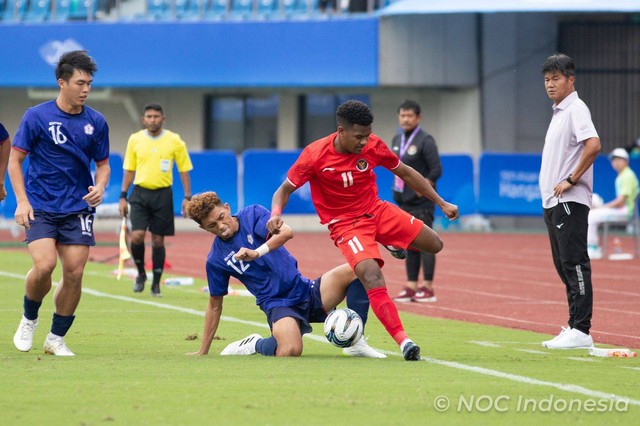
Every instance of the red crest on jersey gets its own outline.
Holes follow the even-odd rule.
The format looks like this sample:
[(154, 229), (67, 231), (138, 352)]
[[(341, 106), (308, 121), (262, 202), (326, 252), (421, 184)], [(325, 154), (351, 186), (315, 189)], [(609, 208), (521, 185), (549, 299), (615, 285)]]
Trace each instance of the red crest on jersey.
[(357, 170), (361, 171), (362, 172), (366, 171), (368, 168), (368, 162), (364, 159), (359, 159), (357, 162), (356, 166)]

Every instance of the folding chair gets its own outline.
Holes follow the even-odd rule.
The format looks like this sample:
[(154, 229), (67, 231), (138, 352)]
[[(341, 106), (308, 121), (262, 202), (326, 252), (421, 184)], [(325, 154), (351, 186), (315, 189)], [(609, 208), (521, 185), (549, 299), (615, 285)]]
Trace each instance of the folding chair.
[(627, 230), (632, 228), (632, 234), (634, 238), (634, 247), (635, 257), (640, 256), (640, 209), (638, 205), (640, 199), (639, 195), (633, 204), (634, 208), (631, 218), (623, 221), (621, 220), (611, 220), (602, 222), (602, 253), (604, 258), (608, 253), (608, 244), (609, 228), (613, 226), (624, 226)]

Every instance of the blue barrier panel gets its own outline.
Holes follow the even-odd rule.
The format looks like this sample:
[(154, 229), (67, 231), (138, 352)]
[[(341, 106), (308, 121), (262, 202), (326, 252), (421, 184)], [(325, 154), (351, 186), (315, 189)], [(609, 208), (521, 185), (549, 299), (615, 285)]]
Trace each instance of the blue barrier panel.
[[(190, 152), (190, 156), (194, 169), (190, 172), (191, 186), (192, 194), (208, 191), (215, 191), (221, 200), (229, 204), (232, 212), (235, 213), (238, 208), (238, 164), (235, 152), (228, 150), (217, 150), (215, 151)], [(174, 213), (179, 216), (184, 192), (177, 167), (174, 166), (174, 183), (173, 187), (174, 201)]]
[[(441, 154), (441, 162), (443, 170), (442, 177), (438, 180), (436, 188), (438, 193), (447, 201), (457, 205), (461, 215), (472, 214), (477, 212), (477, 206), (474, 188), (474, 169), (473, 160), (470, 155), (462, 154)], [(377, 181), (379, 190), (379, 195), (381, 199), (393, 202), (392, 188), (394, 175), (389, 171), (381, 167), (373, 169), (378, 177)], [(440, 209), (436, 208), (436, 216), (445, 217)]]
[[(0, 51), (3, 57), (11, 58), (19, 67), (0, 67), (0, 81), (3, 87), (56, 87), (53, 75), (53, 65), (64, 50), (87, 49), (101, 69), (94, 82), (94, 87), (138, 88), (215, 87), (375, 87), (378, 83), (378, 20), (373, 17), (358, 19), (252, 21), (232, 20), (214, 23), (204, 22), (67, 22), (25, 25), (0, 25)], [(342, 46), (345, 40), (357, 47), (336, 61), (335, 46)], [(159, 67), (152, 58), (173, 58)], [(125, 39), (127, 49), (122, 48)]]
[[(260, 204), (270, 209), (273, 194), (285, 179), (287, 172), (298, 157), (301, 151), (246, 150), (243, 154), (244, 173), (243, 182), (244, 205)], [(316, 213), (311, 200), (311, 194), (308, 182), (292, 194), (285, 210), (285, 214), (297, 214)]]
[(519, 215), (542, 216), (541, 196), (538, 184), (538, 180), (541, 162), (541, 154), (518, 154), (484, 153), (480, 156), (479, 167), (479, 188), (478, 209), (480, 213), (490, 215)]

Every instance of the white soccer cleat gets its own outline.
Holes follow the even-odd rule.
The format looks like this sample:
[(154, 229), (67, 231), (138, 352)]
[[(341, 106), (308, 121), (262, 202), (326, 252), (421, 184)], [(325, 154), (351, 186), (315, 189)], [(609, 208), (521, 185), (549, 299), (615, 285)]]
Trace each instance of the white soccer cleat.
[(263, 337), (258, 334), (252, 334), (242, 339), (232, 343), (227, 346), (222, 350), (220, 354), (221, 356), (232, 355), (252, 355), (256, 353), (256, 342)]
[(591, 336), (573, 328), (565, 330), (556, 338), (546, 342), (543, 342), (543, 346), (549, 349), (588, 349), (593, 347), (593, 340)]
[(33, 337), (38, 323), (38, 319), (33, 320), (29, 320), (23, 315), (18, 328), (14, 336), (13, 341), (16, 348), (20, 351), (24, 352), (28, 352), (32, 347), (33, 341)]
[(51, 333), (49, 333), (46, 338), (44, 344), (44, 351), (46, 354), (58, 356), (76, 356), (66, 345), (63, 337), (58, 336)]
[(386, 358), (387, 356), (382, 353), (377, 351), (368, 345), (364, 336), (363, 336), (352, 346), (343, 349), (343, 354), (350, 356), (357, 357), (380, 358)]

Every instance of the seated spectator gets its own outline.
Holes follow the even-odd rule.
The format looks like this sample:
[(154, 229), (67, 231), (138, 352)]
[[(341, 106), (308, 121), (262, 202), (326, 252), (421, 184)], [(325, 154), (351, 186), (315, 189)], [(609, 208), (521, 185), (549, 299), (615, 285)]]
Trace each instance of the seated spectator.
[(598, 226), (605, 221), (623, 221), (631, 218), (635, 211), (635, 205), (639, 191), (639, 184), (638, 179), (633, 171), (629, 166), (629, 153), (623, 148), (615, 148), (609, 156), (612, 166), (618, 174), (615, 181), (616, 198), (599, 206), (593, 206), (588, 215), (588, 251), (590, 259), (598, 259), (602, 258), (602, 252), (599, 243)]

